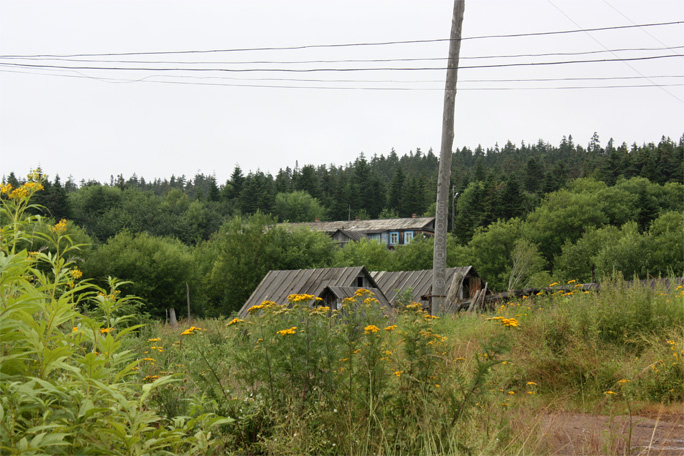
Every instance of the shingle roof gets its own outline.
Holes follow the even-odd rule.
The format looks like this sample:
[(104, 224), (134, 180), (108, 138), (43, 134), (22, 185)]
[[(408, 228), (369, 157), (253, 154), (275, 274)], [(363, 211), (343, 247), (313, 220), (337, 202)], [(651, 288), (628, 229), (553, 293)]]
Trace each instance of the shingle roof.
[(338, 230), (347, 231), (378, 232), (393, 230), (433, 230), (435, 217), (417, 217), (413, 218), (382, 219), (374, 220), (363, 220), (341, 221), (293, 223), (285, 225), (294, 227), (307, 226), (313, 229), (329, 233), (333, 233)]
[(318, 296), (326, 286), (337, 286), (344, 287), (353, 286), (356, 278), (360, 275), (365, 275), (370, 282), (372, 288), (379, 288), (366, 268), (362, 266), (356, 267), (296, 270), (283, 270), (271, 271), (266, 275), (239, 312), (239, 317), (244, 318), (248, 313), (248, 309), (267, 300), (273, 301), (279, 304), (287, 303), (287, 297), (292, 294), (309, 294)]
[[(420, 270), (418, 271), (398, 271), (394, 272), (386, 271), (376, 271), (370, 272), (374, 279), (389, 301), (393, 303), (399, 291), (403, 291), (412, 288), (412, 296), (413, 301), (420, 302), (422, 296), (430, 294), (432, 286), (432, 278), (433, 270)], [(451, 285), (455, 274), (459, 274), (461, 283), (463, 277), (473, 270), (472, 266), (464, 266), (466, 267), (447, 268), (446, 273), (446, 283), (447, 285), (446, 294), (449, 295)]]

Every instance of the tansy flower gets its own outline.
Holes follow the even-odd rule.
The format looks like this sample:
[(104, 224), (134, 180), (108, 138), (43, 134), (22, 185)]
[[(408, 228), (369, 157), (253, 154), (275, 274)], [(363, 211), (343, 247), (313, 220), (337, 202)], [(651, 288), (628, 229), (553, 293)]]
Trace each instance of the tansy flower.
[(365, 334), (369, 334), (373, 333), (381, 331), (380, 330), (377, 326), (373, 325), (369, 325), (364, 328), (364, 329)]
[(383, 329), (386, 331), (392, 331), (396, 329), (397, 327), (397, 325), (390, 325), (392, 326), (388, 326)]
[(527, 385), (536, 386), (537, 386), (537, 383), (533, 382), (534, 381), (530, 381), (526, 383)]
[(618, 394), (614, 392), (609, 390), (609, 391), (604, 392), (605, 395), (614, 395)]
[(153, 339), (148, 339), (148, 342), (157, 342), (161, 340), (160, 338), (151, 338)]
[(282, 336), (288, 335), (292, 335), (296, 334), (296, 331), (297, 327), (291, 327), (291, 328), (283, 330), (277, 331), (277, 335), (278, 334)]
[(404, 372), (402, 371), (396, 371), (392, 374), (398, 377), (401, 377), (401, 374)]
[(558, 285), (560, 284), (558, 282), (554, 282), (550, 284), (549, 283), (549, 287), (552, 287)]
[(110, 327), (111, 328), (104, 328), (100, 329), (100, 331), (102, 334), (106, 334), (111, 332), (115, 329)]
[(631, 381), (626, 379), (622, 379), (620, 380), (616, 383), (623, 384), (630, 382)]
[(572, 280), (571, 280), (567, 282), (569, 284), (574, 283), (577, 281), (574, 279)]
[(239, 323), (244, 322), (244, 320), (237, 318), (235, 318), (229, 322), (227, 326), (229, 326), (234, 325)]
[(74, 332), (78, 331), (78, 327), (73, 327), (72, 330), (72, 332)]

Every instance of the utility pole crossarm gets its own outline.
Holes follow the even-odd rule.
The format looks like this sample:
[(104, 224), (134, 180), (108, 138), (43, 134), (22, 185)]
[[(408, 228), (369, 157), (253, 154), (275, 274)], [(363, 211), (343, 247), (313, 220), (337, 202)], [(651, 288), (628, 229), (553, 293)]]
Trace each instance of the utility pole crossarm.
[(459, 62), (462, 28), (465, 5), (465, 0), (455, 0), (454, 3), (445, 89), (442, 128), (436, 209), (435, 236), (433, 259), (432, 304), (431, 313), (435, 315), (440, 313), (443, 309), (446, 286), (446, 242), (448, 214), (449, 191), (451, 175), (451, 163), (454, 134), (454, 124), (455, 98), (457, 86), (457, 73)]

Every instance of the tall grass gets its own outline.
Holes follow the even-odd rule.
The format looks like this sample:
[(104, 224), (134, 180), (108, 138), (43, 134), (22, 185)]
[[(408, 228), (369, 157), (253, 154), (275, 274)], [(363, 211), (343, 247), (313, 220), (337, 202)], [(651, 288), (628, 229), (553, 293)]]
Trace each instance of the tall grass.
[(339, 311), (316, 306), (311, 297), (291, 297), (296, 303), (266, 303), (245, 320), (207, 320), (200, 324), (204, 329), (183, 337), (162, 326), (149, 326), (147, 336), (161, 335), (170, 344), (158, 357), (160, 363), (183, 378), (185, 382), (166, 386), (172, 393), (159, 389), (153, 401), (161, 409), (174, 409), (169, 404), (181, 392), (187, 405), (237, 419), (222, 428), (222, 448), (250, 454), (534, 454), (546, 447), (539, 429), (539, 415), (557, 410), (612, 414), (636, 413), (647, 404), (683, 402), (683, 370), (681, 357), (684, 344), (681, 288), (676, 290), (614, 280), (605, 282), (600, 293), (577, 291), (535, 296), (501, 304), (494, 313), (482, 315), (453, 315), (435, 319), (415, 305), (398, 312), (383, 310), (363, 289)]

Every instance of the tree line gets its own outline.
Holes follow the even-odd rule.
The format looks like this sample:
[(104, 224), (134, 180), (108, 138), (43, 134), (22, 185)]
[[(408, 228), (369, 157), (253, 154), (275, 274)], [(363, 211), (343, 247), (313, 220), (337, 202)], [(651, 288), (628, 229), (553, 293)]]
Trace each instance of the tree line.
[[(434, 153), (417, 150), (399, 157), (395, 151), (368, 159), (363, 154), (345, 166), (306, 165), (281, 170), (274, 176), (260, 172), (245, 173), (236, 165), (229, 179), (220, 186), (213, 176), (198, 174), (192, 179), (174, 177), (147, 182), (143, 177), (112, 177), (108, 183), (47, 179), (34, 201), (43, 208), (33, 210), (46, 218), (35, 224), (38, 231), (63, 218), (68, 220), (69, 234), (85, 247), (78, 254), (85, 276), (100, 282), (112, 275), (131, 282), (127, 290), (145, 299), (145, 312), (162, 317), (167, 306), (183, 307), (188, 284), (195, 313), (226, 316), (240, 307), (268, 270), (366, 265), (371, 270), (430, 269), (432, 262), (432, 240), (419, 240), (391, 251), (373, 242), (351, 243), (340, 249), (323, 233), (289, 229), (275, 224), (282, 221), (345, 220), (351, 217), (384, 218), (433, 214), (438, 160)], [(595, 276), (619, 271), (626, 275), (682, 274), (684, 193), (684, 137), (677, 143), (665, 137), (657, 144), (614, 146), (612, 140), (603, 148), (596, 134), (585, 148), (566, 138), (557, 148), (541, 141), (532, 146), (507, 143), (504, 147), (461, 149), (454, 151), (452, 181), (455, 196), (448, 256), (450, 266), (473, 265), (491, 288), (502, 291), (512, 286), (547, 285), (553, 280), (591, 280)], [(17, 186), (23, 181), (10, 172), (2, 181)]]

